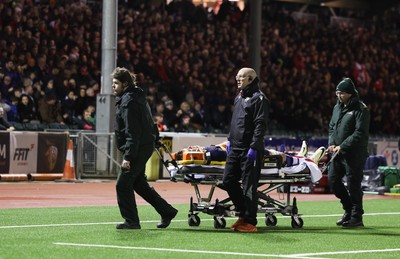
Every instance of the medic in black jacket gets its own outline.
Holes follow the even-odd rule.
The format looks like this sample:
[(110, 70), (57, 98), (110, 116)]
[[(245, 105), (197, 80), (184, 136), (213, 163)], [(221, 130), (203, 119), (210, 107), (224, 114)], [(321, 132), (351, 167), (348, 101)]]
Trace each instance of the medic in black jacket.
[(258, 86), (259, 80), (255, 71), (250, 68), (241, 68), (236, 77), (238, 87), (241, 91), (235, 99), (230, 131), (228, 138), (229, 142), (228, 155), (223, 180), (223, 184), (231, 199), (240, 218), (231, 227), (230, 229), (241, 232), (256, 232), (258, 202), (257, 193), (257, 186), (260, 175), (262, 161), (264, 153), (264, 136), (266, 131), (269, 111), (269, 101), (266, 97), (260, 90)]
[(116, 226), (117, 229), (141, 229), (134, 192), (135, 192), (152, 205), (161, 216), (161, 221), (156, 227), (165, 229), (176, 215), (178, 211), (165, 201), (148, 183), (145, 174), (146, 163), (153, 153), (155, 141), (155, 129), (149, 106), (145, 98), (145, 95), (142, 89), (136, 86), (136, 76), (124, 68), (117, 67), (112, 74), (113, 78), (112, 85), (117, 100), (116, 107), (117, 105), (115, 132), (117, 147), (123, 154), (123, 159), (117, 179), (116, 186), (118, 204), (121, 215), (126, 221)]

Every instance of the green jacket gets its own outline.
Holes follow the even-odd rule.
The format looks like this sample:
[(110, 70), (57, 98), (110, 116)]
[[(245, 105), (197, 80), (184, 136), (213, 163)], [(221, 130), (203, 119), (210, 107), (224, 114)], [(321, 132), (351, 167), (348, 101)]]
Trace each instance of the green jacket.
[(367, 149), (369, 136), (370, 114), (368, 107), (361, 101), (360, 102), (358, 92), (351, 97), (347, 106), (346, 106), (338, 100), (333, 110), (332, 116), (329, 125), (329, 140), (328, 142), (329, 146), (333, 145), (340, 146), (341, 152), (345, 157), (347, 161), (358, 161), (360, 162), (365, 161), (368, 151)]

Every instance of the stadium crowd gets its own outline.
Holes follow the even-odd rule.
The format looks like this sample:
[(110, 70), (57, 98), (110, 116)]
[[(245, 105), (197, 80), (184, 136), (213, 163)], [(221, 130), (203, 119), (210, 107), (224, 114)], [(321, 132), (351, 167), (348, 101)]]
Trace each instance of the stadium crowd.
[[(311, 10), (318, 14), (318, 22), (294, 21), (291, 12), (300, 9), (299, 5), (270, 1), (264, 1), (262, 19), (260, 85), (262, 90), (271, 100), (271, 119), (269, 133), (276, 134), (288, 132), (326, 135), (332, 107), (336, 101), (335, 86), (343, 77), (351, 77), (356, 84), (361, 97), (371, 110), (371, 135), (400, 135), (400, 102), (399, 98), (400, 88), (400, 4), (372, 16), (360, 11), (336, 10), (341, 16), (355, 18), (363, 21), (363, 25), (351, 26), (345, 23), (334, 26), (329, 25), (330, 12), (326, 8), (320, 7)], [(249, 65), (249, 19), (248, 6), (242, 12), (234, 2), (224, 1), (216, 14), (211, 10), (184, 0), (175, 1), (169, 4), (153, 5), (148, 1), (120, 1), (118, 11), (118, 25), (117, 66), (125, 67), (137, 74), (139, 85), (145, 90), (155, 118), (161, 131), (226, 133), (229, 128), (232, 104), (237, 90), (235, 78), (238, 69)], [(96, 96), (100, 91), (102, 2), (88, 4), (83, 1), (57, 1), (3, 0), (0, 4), (0, 106), (4, 107), (4, 118), (17, 129), (21, 125), (31, 125), (27, 129), (35, 129), (34, 125), (57, 125), (61, 127), (91, 130), (95, 129)]]

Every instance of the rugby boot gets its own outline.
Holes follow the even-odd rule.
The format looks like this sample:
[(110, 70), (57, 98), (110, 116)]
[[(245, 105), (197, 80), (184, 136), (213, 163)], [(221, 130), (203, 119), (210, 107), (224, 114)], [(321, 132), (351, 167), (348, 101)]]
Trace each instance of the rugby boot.
[(238, 225), (235, 229), (235, 231), (247, 233), (253, 232), (257, 232), (257, 228), (256, 226), (249, 223), (244, 222), (244, 223)]
[(319, 161), (325, 154), (325, 147), (319, 147), (310, 158), (314, 163), (318, 165)]
[(307, 141), (302, 141), (302, 145), (300, 150), (297, 154), (296, 156), (305, 157), (307, 157), (308, 151), (308, 146), (306, 142)]
[(346, 212), (343, 215), (336, 223), (337, 226), (342, 226), (344, 222), (349, 221), (351, 218), (351, 214)]
[(244, 223), (245, 223), (244, 219), (243, 217), (239, 217), (235, 223), (230, 226), (231, 231), (232, 230), (235, 230), (235, 228)]

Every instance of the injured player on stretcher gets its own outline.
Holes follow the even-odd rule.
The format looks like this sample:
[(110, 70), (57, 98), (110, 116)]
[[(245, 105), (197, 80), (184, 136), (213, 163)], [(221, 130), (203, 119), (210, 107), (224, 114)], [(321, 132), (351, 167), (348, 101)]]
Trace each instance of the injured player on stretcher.
[[(264, 169), (270, 167), (265, 165), (262, 171), (265, 174), (267, 170), (271, 170), (271, 174), (275, 173), (279, 169), (282, 173), (291, 174), (301, 172), (308, 168), (311, 174), (311, 182), (315, 183), (319, 181), (322, 176), (321, 170), (319, 168), (318, 163), (325, 154), (325, 148), (323, 147), (318, 148), (311, 156), (308, 156), (308, 147), (305, 141), (303, 141), (300, 151), (295, 155), (291, 155), (272, 149), (264, 149), (264, 157), (273, 156), (281, 156), (282, 162), (280, 168)], [(190, 146), (172, 154), (172, 158), (180, 165), (203, 165), (224, 166), (227, 154), (227, 142), (221, 143), (221, 144), (203, 147), (197, 146)]]

